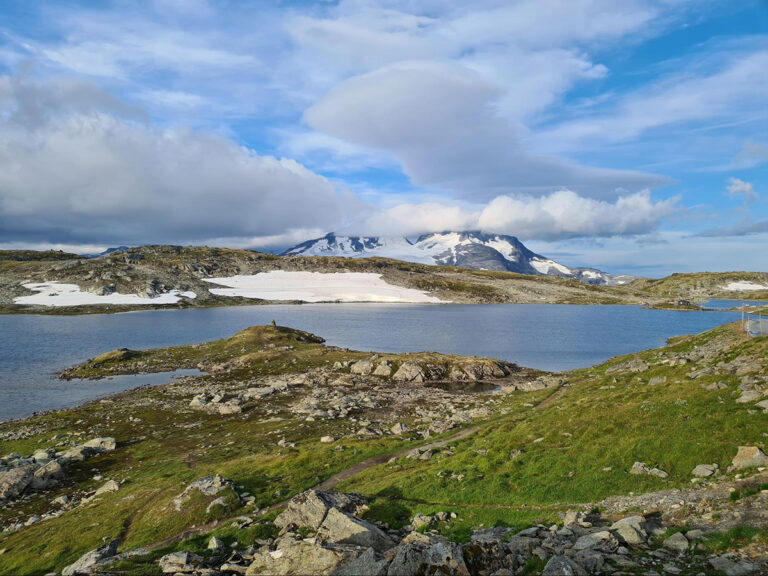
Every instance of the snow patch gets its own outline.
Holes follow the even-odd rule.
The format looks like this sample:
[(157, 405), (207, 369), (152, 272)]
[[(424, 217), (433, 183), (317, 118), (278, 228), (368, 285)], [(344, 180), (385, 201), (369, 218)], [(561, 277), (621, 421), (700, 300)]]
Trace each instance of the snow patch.
[(550, 269), (554, 269), (566, 275), (573, 275), (572, 270), (558, 263), (551, 260), (544, 260), (535, 258), (530, 260), (530, 265), (540, 273), (546, 275), (550, 273)]
[(768, 290), (768, 285), (757, 284), (757, 283), (746, 281), (739, 281), (735, 282), (731, 282), (722, 288), (728, 291), (749, 291)]
[(334, 273), (272, 271), (254, 275), (240, 275), (224, 278), (208, 278), (204, 281), (228, 287), (209, 289), (212, 294), (229, 297), (239, 297), (278, 301), (295, 300), (310, 302), (378, 302), (401, 303), (438, 303), (445, 302), (422, 291), (392, 285), (384, 281), (380, 274), (368, 273)]
[(193, 299), (197, 297), (195, 292), (182, 292), (174, 290), (153, 298), (148, 298), (133, 294), (114, 293), (106, 295), (100, 295), (82, 291), (77, 284), (63, 284), (56, 282), (22, 284), (24, 288), (38, 292), (36, 294), (14, 298), (14, 304), (41, 305), (55, 307), (110, 304), (121, 305), (141, 305), (174, 304), (179, 302), (182, 297)]

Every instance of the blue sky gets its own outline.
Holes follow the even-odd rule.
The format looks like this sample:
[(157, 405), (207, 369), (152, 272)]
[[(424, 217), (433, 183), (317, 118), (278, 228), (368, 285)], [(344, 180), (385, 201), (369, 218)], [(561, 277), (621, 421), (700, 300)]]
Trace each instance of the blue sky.
[(4, 1), (0, 17), (0, 247), (57, 247), (86, 251), (117, 244), (186, 243), (268, 248), (288, 245), (328, 232), (374, 235), (410, 235), (449, 229), (475, 229), (516, 235), (535, 250), (568, 264), (653, 276), (692, 270), (768, 269), (768, 1), (566, 0), (447, 2), (439, 0), (363, 0), (332, 2), (250, 2), (190, 0), (89, 2)]

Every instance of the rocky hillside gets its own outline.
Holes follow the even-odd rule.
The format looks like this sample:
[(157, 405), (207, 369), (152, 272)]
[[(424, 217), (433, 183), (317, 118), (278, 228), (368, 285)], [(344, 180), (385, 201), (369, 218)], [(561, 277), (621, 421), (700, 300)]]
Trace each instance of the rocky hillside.
[(708, 273), (675, 274), (661, 279), (637, 279), (631, 284), (632, 288), (651, 297), (671, 299), (683, 299), (693, 301), (702, 301), (710, 299), (759, 300), (768, 300), (768, 273), (754, 272), (740, 272)]
[[(73, 257), (61, 260), (56, 252), (54, 260), (43, 254), (38, 257), (20, 257), (15, 253), (0, 254), (6, 260), (0, 260), (0, 310), (4, 312), (96, 312), (130, 310), (131, 305), (109, 304), (51, 310), (39, 305), (20, 305), (15, 302), (16, 298), (35, 294), (23, 284), (56, 282), (73, 285), (90, 294), (107, 295), (137, 295), (143, 298), (156, 298), (176, 291), (181, 294), (172, 307), (187, 307), (250, 304), (259, 304), (259, 300), (217, 296), (209, 291), (217, 286), (205, 281), (210, 278), (257, 274), (276, 270), (324, 272), (360, 272), (380, 275), (388, 284), (424, 291), (445, 301), (460, 303), (548, 302), (553, 303), (644, 303), (644, 298), (618, 288), (588, 286), (571, 279), (527, 276), (506, 272), (484, 272), (452, 267), (434, 266), (382, 259), (355, 259), (327, 257), (278, 256), (246, 250), (201, 247), (145, 246), (126, 250), (91, 259)], [(156, 304), (150, 307), (169, 306)], [(185, 296), (194, 292), (194, 297)]]
[(415, 572), (465, 574), (756, 574), (768, 571), (768, 458), (765, 454), (768, 423), (768, 338), (746, 338), (735, 325), (673, 340), (665, 347), (615, 359), (592, 369), (549, 375), (493, 360), (426, 353), (403, 355), (364, 353), (325, 346), (317, 336), (279, 326), (249, 328), (226, 340), (201, 345), (145, 351), (118, 350), (101, 355), (67, 371), (64, 376), (96, 376), (197, 366), (207, 374), (156, 387), (137, 389), (71, 409), (1, 425), (5, 456), (0, 461), (0, 571), (4, 573), (247, 574), (410, 574)]

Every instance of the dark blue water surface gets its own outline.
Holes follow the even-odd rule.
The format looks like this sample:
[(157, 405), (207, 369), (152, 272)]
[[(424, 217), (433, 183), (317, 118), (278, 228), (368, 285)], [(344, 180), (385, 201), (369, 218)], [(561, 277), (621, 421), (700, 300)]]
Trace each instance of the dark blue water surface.
[(738, 312), (685, 312), (647, 309), (631, 306), (499, 305), (318, 304), (314, 305), (280, 305), (134, 312), (119, 314), (67, 316), (26, 315), (0, 315), (0, 420), (20, 417), (36, 411), (73, 406), (86, 400), (147, 383), (167, 382), (169, 375), (142, 375), (97, 381), (58, 381), (51, 374), (108, 350), (123, 347), (138, 349), (196, 343), (226, 337), (241, 329), (275, 320), (278, 324), (310, 331), (325, 338), (329, 344), (361, 350), (396, 352), (432, 350), (447, 353), (495, 357), (531, 367), (556, 371), (591, 366), (615, 356), (663, 345), (669, 336), (701, 332), (739, 318)]

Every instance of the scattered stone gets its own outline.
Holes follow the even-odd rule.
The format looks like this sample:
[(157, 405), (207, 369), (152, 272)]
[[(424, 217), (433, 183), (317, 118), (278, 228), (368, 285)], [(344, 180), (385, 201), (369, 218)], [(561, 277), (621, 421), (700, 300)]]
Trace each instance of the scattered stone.
[(728, 576), (747, 576), (756, 572), (758, 567), (746, 561), (731, 558), (724, 556), (714, 556), (709, 558), (708, 562), (713, 569), (724, 573)]
[(236, 492), (232, 480), (224, 479), (221, 475), (217, 474), (216, 475), (203, 477), (195, 481), (185, 488), (180, 495), (173, 499), (172, 503), (176, 511), (180, 511), (185, 503), (191, 498), (192, 492), (197, 491), (206, 496), (215, 496), (224, 491), (229, 491), (239, 502), (239, 497)]
[(561, 556), (552, 556), (549, 560), (541, 573), (541, 576), (582, 576), (586, 575), (586, 571), (568, 558)]
[(693, 469), (692, 474), (695, 478), (707, 478), (716, 474), (719, 468), (719, 465), (715, 463), (711, 464), (702, 464), (698, 465)]
[(324, 436), (320, 438), (320, 442), (323, 443), (332, 443), (334, 442), (334, 438), (331, 436)]
[(109, 480), (95, 491), (95, 496), (97, 496), (105, 493), (118, 491), (120, 488), (120, 484), (113, 480)]
[(636, 461), (633, 465), (629, 472), (630, 474), (637, 475), (648, 475), (657, 477), (662, 478), (668, 478), (668, 473), (658, 468), (651, 468), (647, 466), (644, 462), (638, 462)]

